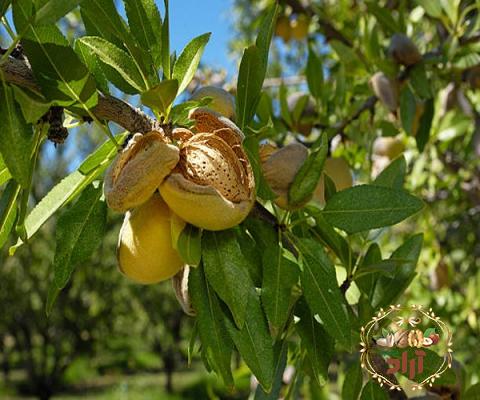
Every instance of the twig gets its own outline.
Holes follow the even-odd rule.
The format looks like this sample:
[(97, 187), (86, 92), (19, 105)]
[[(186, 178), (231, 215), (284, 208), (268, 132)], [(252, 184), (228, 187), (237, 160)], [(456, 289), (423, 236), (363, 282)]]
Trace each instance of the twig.
[[(98, 103), (92, 110), (93, 114), (100, 120), (110, 121), (114, 122), (130, 132), (147, 132), (155, 129), (159, 129), (160, 126), (158, 122), (148, 116), (140, 110), (119, 99), (112, 96), (106, 96), (99, 94)], [(40, 88), (37, 84), (30, 66), (27, 62), (9, 57), (0, 67), (7, 82), (27, 89), (37, 94), (41, 94)]]

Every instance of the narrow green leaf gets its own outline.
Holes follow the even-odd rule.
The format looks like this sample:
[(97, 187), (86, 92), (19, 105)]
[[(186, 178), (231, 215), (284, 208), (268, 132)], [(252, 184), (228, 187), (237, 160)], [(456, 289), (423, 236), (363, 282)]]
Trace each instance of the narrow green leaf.
[(477, 383), (469, 388), (465, 393), (463, 396), (464, 400), (480, 400), (480, 383)]
[(248, 366), (259, 382), (265, 392), (269, 392), (272, 387), (275, 368), (275, 363), (273, 347), (273, 343), (269, 333), (267, 324), (261, 306), (259, 297), (252, 288), (247, 296), (248, 302), (248, 311), (242, 330), (237, 329), (233, 322), (227, 317), (225, 318), (228, 331), (236, 347)]
[(292, 306), (292, 290), (294, 286), (298, 282), (299, 274), (298, 266), (293, 262), (285, 258), (282, 253), (282, 249), (278, 245), (266, 248), (263, 254), (263, 277), (261, 297), (263, 306), (269, 322), (273, 336), (277, 336), (283, 329), (289, 317), (289, 312)]
[(117, 9), (113, 0), (83, 0), (81, 7), (82, 18), (85, 23), (87, 30), (87, 34), (90, 36), (100, 36), (120, 47), (125, 43), (131, 43), (131, 38), (130, 33), (124, 21), (117, 12)]
[(427, 14), (434, 18), (440, 18), (442, 15), (442, 7), (440, 2), (438, 1), (424, 0), (416, 0), (417, 3), (425, 10)]
[(358, 361), (350, 365), (345, 374), (345, 377), (342, 389), (342, 398), (345, 399), (358, 400), (363, 384), (363, 380), (362, 369)]
[(11, 175), (5, 163), (1, 154), (0, 152), (0, 186), (4, 184), (6, 182), (11, 179)]
[(35, 94), (29, 91), (23, 89), (17, 86), (13, 86), (14, 95), (16, 101), (20, 107), (24, 118), (26, 122), (31, 124), (35, 124), (39, 121), (41, 117), (47, 113), (50, 108), (54, 104), (53, 100), (52, 102), (46, 101)]
[(177, 249), (184, 262), (189, 265), (196, 266), (200, 263), (201, 257), (201, 246), (202, 230), (192, 225), (187, 224), (180, 234), (177, 243)]
[[(26, 238), (30, 239), (51, 216), (58, 210), (69, 203), (85, 188), (101, 175), (106, 169), (109, 163), (117, 153), (117, 149), (109, 139), (86, 159), (78, 169), (66, 177), (50, 190), (47, 194), (34, 208), (30, 213), (25, 220)], [(121, 143), (126, 136), (126, 134), (116, 136), (117, 143)], [(24, 242), (19, 241), (11, 251), (11, 253)]]
[[(89, 48), (84, 44), (78, 40), (75, 40), (74, 45), (74, 49), (79, 58), (82, 62), (88, 69), (95, 79), (96, 84), (97, 88), (105, 94), (109, 94), (110, 93), (107, 80), (106, 75), (103, 70), (101, 62), (95, 54), (91, 52)], [(115, 86), (115, 79), (111, 79), (112, 82)], [(103, 66), (108, 67), (104, 63)], [(121, 80), (120, 76), (117, 80)], [(114, 75), (117, 76), (118, 72)]]
[(275, 369), (273, 382), (271, 391), (268, 393), (265, 392), (260, 385), (258, 385), (255, 394), (254, 400), (277, 400), (280, 398), (280, 394), (283, 384), (283, 375), (286, 367), (288, 351), (288, 345), (287, 340), (281, 343), (280, 355), (276, 358), (277, 360)]
[(332, 178), (331, 180), (330, 175), (324, 174), (324, 197), (326, 202), (328, 202), (332, 196), (336, 194), (337, 192), (336, 185), (335, 187), (335, 183)]
[(193, 306), (197, 314), (197, 323), (198, 331), (208, 363), (223, 380), (227, 386), (233, 387), (233, 379), (231, 369), (231, 358), (233, 345), (226, 329), (223, 316), (218, 299), (213, 290), (206, 280), (202, 267), (191, 269), (189, 276), (189, 290)]
[(322, 63), (320, 59), (314, 50), (312, 46), (309, 46), (308, 57), (306, 71), (307, 82), (309, 90), (313, 97), (320, 99), (322, 95), (323, 81), (323, 67)]
[(392, 277), (387, 277), (381, 276), (378, 280), (371, 298), (372, 306), (376, 309), (394, 304), (397, 299), (409, 285), (415, 275), (415, 270), (423, 243), (423, 234), (418, 234), (410, 238), (391, 255), (390, 259), (400, 259), (410, 262), (397, 267)]
[(422, 99), (428, 99), (432, 98), (431, 79), (428, 78), (425, 65), (422, 61), (413, 67), (412, 68), (409, 75), (409, 82), (410, 86), (418, 97)]
[(114, 44), (109, 42), (103, 38), (90, 36), (86, 36), (77, 40), (80, 42), (98, 56), (101, 61), (115, 69), (126, 82), (140, 92), (143, 92), (146, 88), (142, 77), (132, 57), (123, 50), (119, 48)]
[(163, 23), (162, 27), (161, 42), (161, 48), (162, 60), (163, 74), (166, 79), (171, 79), (172, 75), (171, 65), (170, 50), (170, 43), (169, 20), (169, 0), (164, 0), (165, 10), (165, 14)]
[(328, 381), (328, 368), (334, 352), (334, 339), (326, 332), (324, 328), (315, 318), (310, 311), (306, 304), (303, 301), (298, 303), (294, 313), (301, 319), (295, 324), (295, 328), (301, 338), (302, 344), (302, 348), (306, 350), (307, 354), (307, 360), (310, 365), (313, 372), (314, 378), (321, 387)]
[(262, 67), (262, 72), (264, 76), (267, 70), (269, 50), (273, 34), (276, 26), (276, 22), (279, 9), (279, 6), (277, 2), (274, 2), (270, 8), (265, 12), (265, 16), (261, 22), (259, 32), (256, 41), (256, 45), (258, 49), (263, 60)]
[[(42, 93), (48, 100), (53, 101), (58, 105), (67, 106), (77, 104), (86, 110), (93, 108), (97, 103), (98, 99), (94, 80), (87, 69), (80, 61), (78, 57), (58, 28), (54, 24), (37, 27), (31, 25), (22, 39), (22, 44), (32, 66), (36, 80), (42, 89)], [(23, 2), (15, 3), (14, 15), (19, 15), (25, 19), (29, 19), (29, 10), (24, 9)]]
[(11, 0), (0, 0), (0, 18), (3, 17), (3, 16), (8, 8), (11, 2)]
[(314, 191), (323, 172), (323, 167), (327, 156), (328, 148), (328, 139), (326, 134), (323, 134), (320, 139), (319, 147), (313, 150), (296, 175), (294, 180), (289, 189), (289, 203), (292, 205), (300, 205), (304, 203), (308, 200)]
[(396, 224), (420, 211), (425, 206), (422, 201), (403, 190), (371, 185), (360, 185), (341, 191), (334, 195), (326, 205), (322, 213), (326, 220), (335, 226), (351, 234), (377, 228), (389, 226)]
[(209, 40), (211, 33), (206, 33), (195, 38), (187, 44), (175, 63), (173, 69), (173, 79), (178, 80), (179, 85), (177, 95), (183, 92), (191, 81), (197, 69), (205, 47)]
[[(87, 260), (103, 240), (106, 224), (107, 207), (105, 202), (100, 200), (102, 193), (102, 186), (100, 185), (96, 188), (92, 185), (85, 190), (74, 205), (59, 218), (56, 229), (56, 250), (53, 264), (54, 274), (53, 284), (57, 292), (66, 286), (76, 265)], [(53, 303), (51, 300), (46, 313), (50, 313)], [(51, 294), (49, 298), (56, 297)]]
[(397, 22), (393, 17), (391, 11), (390, 13), (388, 9), (380, 7), (377, 2), (367, 2), (368, 11), (373, 14), (381, 26), (385, 33), (391, 35), (398, 32), (401, 32), (401, 28)]
[(371, 380), (367, 382), (363, 388), (361, 393), (360, 400), (388, 400), (389, 398), (387, 393), (388, 393), (385, 389), (380, 387), (376, 382), (376, 381)]
[(259, 100), (265, 74), (262, 74), (263, 64), (264, 60), (257, 46), (252, 45), (245, 50), (241, 61), (237, 85), (236, 110), (237, 119), (240, 129), (244, 130), (254, 117), (255, 111)]
[(178, 82), (175, 78), (175, 80), (164, 80), (160, 83), (149, 90), (141, 94), (142, 103), (149, 107), (153, 110), (163, 115), (165, 115), (175, 99), (178, 91)]
[(6, 187), (1, 196), (0, 201), (0, 250), (8, 239), (8, 237), (15, 223), (16, 218), (17, 214), (17, 205), (16, 201), (18, 196), (20, 192), (20, 187), (15, 181), (11, 181)]
[(403, 187), (407, 166), (405, 158), (402, 154), (401, 156), (396, 159), (389, 164), (376, 178), (373, 182), (374, 185), (382, 186), (397, 189), (402, 189)]
[(315, 225), (312, 229), (316, 232), (316, 237), (320, 240), (333, 251), (347, 269), (350, 269), (352, 262), (352, 256), (350, 247), (346, 239), (337, 232), (330, 223), (327, 222), (318, 208), (309, 205), (306, 210), (315, 220)]
[(344, 300), (337, 283), (334, 266), (323, 249), (322, 245), (310, 239), (300, 239), (296, 241), (301, 257), (303, 266), (302, 283), (305, 298), (309, 307), (313, 314), (318, 314), (327, 332), (345, 347), (350, 348), (351, 342), (350, 323)]
[(400, 101), (400, 115), (403, 128), (407, 134), (412, 135), (413, 133), (413, 126), (416, 110), (417, 105), (416, 103), (417, 101), (413, 93), (407, 85), (401, 90)]
[(220, 297), (228, 306), (238, 327), (242, 327), (248, 312), (248, 300), (250, 291), (254, 287), (249, 275), (247, 261), (241, 252), (233, 231), (227, 231), (217, 232), (205, 231), (202, 240), (203, 261), (206, 275), (209, 283)]
[(356, 272), (355, 277), (355, 282), (360, 290), (367, 295), (368, 299), (372, 297), (374, 288), (379, 276), (374, 274), (367, 274), (362, 276), (363, 271), (368, 268), (368, 266), (377, 264), (382, 261), (382, 257), (381, 250), (377, 243), (372, 243), (368, 249), (365, 255)]
[(420, 152), (423, 152), (425, 146), (428, 142), (430, 135), (432, 124), (433, 119), (435, 111), (434, 108), (434, 100), (433, 98), (426, 101), (424, 111), (420, 120), (419, 128), (415, 136), (417, 147)]
[(14, 179), (25, 188), (29, 186), (31, 170), (32, 167), (30, 162), (34, 144), (34, 137), (31, 125), (27, 124), (18, 105), (14, 100), (14, 96), (13, 89), (3, 81), (0, 87), (0, 114), (2, 117), (2, 138), (0, 141), (0, 152), (7, 167)]
[(35, 18), (35, 25), (39, 26), (40, 25), (52, 24), (75, 8), (75, 7), (84, 0), (48, 0), (37, 10)]

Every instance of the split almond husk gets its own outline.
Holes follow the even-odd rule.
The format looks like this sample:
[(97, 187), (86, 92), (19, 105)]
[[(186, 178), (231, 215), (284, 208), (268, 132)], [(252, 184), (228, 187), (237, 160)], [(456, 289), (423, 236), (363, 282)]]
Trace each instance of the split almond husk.
[(168, 144), (163, 134), (155, 130), (146, 134), (136, 133), (127, 144), (126, 148), (121, 151), (110, 167), (106, 174), (104, 192), (108, 206), (115, 211), (124, 212), (145, 203), (153, 194), (164, 179), (173, 169), (179, 161), (179, 150), (176, 146)]

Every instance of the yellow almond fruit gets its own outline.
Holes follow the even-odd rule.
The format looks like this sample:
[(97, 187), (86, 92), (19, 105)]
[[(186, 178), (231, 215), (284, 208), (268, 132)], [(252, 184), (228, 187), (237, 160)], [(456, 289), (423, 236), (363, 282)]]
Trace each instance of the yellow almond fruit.
[(121, 151), (107, 171), (104, 184), (104, 192), (108, 206), (115, 211), (124, 212), (145, 203), (157, 189), (160, 184), (171, 171), (179, 161), (179, 151), (177, 147), (167, 143), (163, 135), (155, 131), (144, 134), (136, 133), (128, 143), (125, 149)]
[(127, 212), (120, 232), (117, 253), (120, 271), (134, 282), (145, 284), (153, 284), (171, 278), (183, 267), (183, 262), (179, 255), (172, 246), (171, 227), (172, 212), (158, 194), (154, 194), (146, 203), (131, 211)]
[(164, 181), (159, 188), (161, 195), (174, 213), (184, 220), (195, 226), (209, 230), (222, 230), (230, 228), (238, 224), (244, 220), (252, 208), (255, 198), (255, 189), (253, 175), (250, 164), (242, 147), (243, 133), (240, 137), (236, 130), (228, 128), (221, 128), (209, 133), (198, 133), (181, 145), (180, 160), (175, 169)]
[(206, 86), (200, 88), (192, 95), (191, 100), (200, 100), (204, 98), (211, 98), (211, 102), (205, 107), (219, 113), (225, 117), (231, 119), (235, 119), (235, 99), (230, 93), (223, 89), (218, 87), (210, 86)]
[(310, 20), (305, 14), (301, 14), (291, 21), (291, 34), (294, 39), (299, 41), (304, 39), (308, 36)]
[(323, 172), (315, 190), (313, 197), (315, 201), (322, 205), (325, 205), (325, 181), (324, 174), (328, 175), (333, 181), (335, 184), (336, 190), (339, 191), (352, 187), (353, 181), (352, 173), (348, 164), (344, 158), (327, 158), (325, 161)]
[(288, 16), (282, 15), (277, 18), (276, 26), (275, 35), (282, 38), (284, 42), (284, 43), (288, 43), (292, 37), (292, 28), (290, 22), (290, 20)]
[(382, 156), (387, 157), (391, 160), (397, 157), (405, 151), (405, 147), (401, 139), (394, 137), (379, 137), (374, 141), (373, 148), (373, 153), (378, 156)]
[(262, 168), (264, 176), (270, 187), (277, 196), (275, 202), (281, 209), (291, 209), (303, 206), (299, 205), (292, 207), (289, 203), (288, 195), (290, 187), (294, 180), (296, 175), (308, 157), (308, 149), (303, 145), (299, 143), (292, 143), (272, 153), (262, 164)]

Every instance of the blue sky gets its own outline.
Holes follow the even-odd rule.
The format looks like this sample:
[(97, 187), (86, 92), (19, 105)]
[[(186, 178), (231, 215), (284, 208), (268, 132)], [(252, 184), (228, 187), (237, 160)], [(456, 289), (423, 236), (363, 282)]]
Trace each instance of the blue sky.
[(211, 66), (224, 68), (231, 72), (235, 67), (237, 60), (228, 59), (228, 43), (233, 32), (232, 18), (233, 0), (170, 0), (170, 17), (171, 47), (179, 53), (188, 42), (188, 41), (201, 34), (208, 32), (213, 32), (205, 51), (202, 61)]

